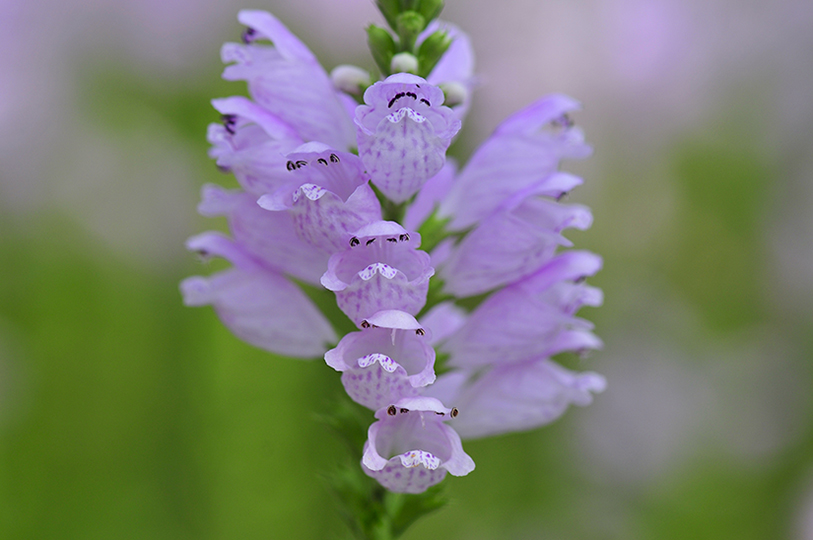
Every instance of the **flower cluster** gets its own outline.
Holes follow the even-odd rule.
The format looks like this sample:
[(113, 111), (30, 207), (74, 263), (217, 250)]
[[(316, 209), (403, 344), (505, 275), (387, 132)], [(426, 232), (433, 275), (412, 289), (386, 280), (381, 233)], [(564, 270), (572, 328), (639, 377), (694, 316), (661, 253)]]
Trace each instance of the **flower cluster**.
[[(293, 357), (320, 357), (339, 373), (349, 398), (375, 412), (361, 460), (364, 472), (394, 492), (420, 493), (449, 474), (466, 475), (475, 468), (460, 440), (538, 427), (559, 417), (570, 404), (585, 405), (605, 386), (601, 375), (571, 372), (549, 359), (560, 351), (584, 351), (601, 346), (587, 321), (574, 316), (581, 305), (600, 305), (602, 293), (582, 282), (601, 267), (601, 258), (588, 252), (558, 249), (571, 246), (562, 230), (589, 227), (593, 218), (587, 208), (558, 202), (582, 180), (558, 170), (561, 159), (586, 157), (590, 150), (568, 116), (579, 104), (564, 96), (546, 97), (507, 119), (460, 170), (445, 155), (470, 105), (473, 59), (468, 38), (454, 26), (435, 21), (425, 25), (411, 46), (422, 54), (383, 54), (385, 78), (375, 81), (362, 69), (342, 65), (328, 75), (308, 48), (268, 12), (241, 11), (238, 20), (247, 27), (241, 43), (227, 43), (222, 50), (226, 80), (246, 80), (251, 98), (233, 97), (212, 101), (223, 122), (209, 126), (210, 153), (222, 170), (233, 173), (242, 189), (231, 191), (207, 184), (198, 210), (205, 216), (226, 216), (232, 236), (209, 232), (190, 238), (187, 247), (203, 255), (224, 257), (233, 267), (208, 277), (190, 277), (180, 285), (186, 305), (212, 305), (222, 320), (239, 338), (266, 350)], [(339, 307), (358, 329), (341, 337), (300, 285), (320, 286), (334, 292)], [(430, 253), (421, 250), (421, 231), (431, 239)], [(444, 359), (444, 373), (436, 378), (436, 359)], [(440, 52), (431, 58), (431, 43)]]

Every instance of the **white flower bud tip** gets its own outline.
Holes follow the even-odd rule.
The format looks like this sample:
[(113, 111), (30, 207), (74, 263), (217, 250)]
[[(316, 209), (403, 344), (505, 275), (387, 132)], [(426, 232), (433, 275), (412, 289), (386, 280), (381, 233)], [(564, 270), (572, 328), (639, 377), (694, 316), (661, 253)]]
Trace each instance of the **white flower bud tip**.
[(339, 90), (353, 95), (360, 94), (362, 89), (369, 85), (371, 78), (369, 72), (355, 66), (349, 65), (340, 65), (333, 69), (330, 76), (333, 84)]
[(391, 72), (396, 73), (406, 72), (409, 73), (417, 73), (418, 69), (418, 61), (415, 56), (407, 52), (402, 52), (393, 56), (391, 63)]

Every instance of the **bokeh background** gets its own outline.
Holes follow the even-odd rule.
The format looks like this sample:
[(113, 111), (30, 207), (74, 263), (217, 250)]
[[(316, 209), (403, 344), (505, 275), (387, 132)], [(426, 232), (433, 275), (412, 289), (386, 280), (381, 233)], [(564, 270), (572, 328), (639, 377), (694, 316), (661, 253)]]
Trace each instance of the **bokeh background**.
[[(587, 180), (569, 199), (594, 208), (593, 230), (568, 234), (579, 245), (605, 257), (605, 269), (590, 282), (605, 289), (605, 306), (581, 311), (607, 343), (604, 350), (569, 365), (605, 373), (610, 386), (589, 408), (571, 410), (556, 424), (536, 431), (465, 443), (478, 468), (469, 477), (446, 480), (453, 504), (416, 524), (404, 538), (590, 540), (701, 539), (813, 540), (813, 5), (807, 0), (449, 0), (444, 16), (471, 34), (480, 78), (472, 112), (452, 154), (463, 161), (504, 117), (547, 92), (566, 92), (584, 102), (577, 119), (597, 151), (590, 160), (564, 166)], [(315, 418), (341, 389), (337, 374), (320, 363), (277, 358), (241, 343), (224, 329), (210, 309), (183, 308), (176, 284), (186, 276), (207, 271), (182, 247), (186, 237), (220, 224), (196, 216), (199, 187), (206, 182), (230, 183), (206, 156), (205, 126), (218, 118), (208, 99), (246, 92), (243, 85), (220, 81), (219, 45), (240, 35), (235, 12), (248, 6), (271, 10), (310, 45), (328, 69), (345, 62), (370, 67), (363, 26), (380, 20), (370, 0), (263, 2), (167, 0), (0, 0), (0, 537), (11, 539), (165, 539), (344, 538), (345, 531), (321, 475), (330, 469), (340, 445)]]

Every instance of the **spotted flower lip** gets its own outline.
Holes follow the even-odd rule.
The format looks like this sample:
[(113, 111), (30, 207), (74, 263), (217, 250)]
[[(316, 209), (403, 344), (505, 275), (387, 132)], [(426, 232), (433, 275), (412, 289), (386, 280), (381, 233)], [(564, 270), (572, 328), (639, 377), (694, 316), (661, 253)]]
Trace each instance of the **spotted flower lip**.
[[(180, 286), (186, 306), (213, 305), (223, 323), (239, 338), (257, 347), (283, 355), (308, 359), (321, 356), (329, 343), (335, 342), (336, 336), (330, 324), (305, 294), (282, 275), (257, 260), (240, 245), (222, 235), (215, 233), (205, 233), (189, 239), (187, 245), (189, 249), (209, 256), (220, 256), (232, 262), (232, 268), (207, 277), (193, 276), (183, 281)], [(285, 312), (279, 309), (280, 304), (286, 306)]]
[[(225, 68), (223, 78), (227, 80), (247, 80), (250, 95), (258, 104), (291, 126), (304, 141), (320, 141), (338, 149), (347, 150), (355, 146), (355, 136), (351, 118), (347, 113), (339, 93), (333, 86), (328, 75), (310, 50), (277, 19), (267, 11), (243, 10), (238, 13), (238, 20), (249, 28), (243, 36), (244, 44), (226, 43), (221, 50), (221, 56), (224, 62), (233, 64)], [(261, 40), (269, 40), (273, 45), (263, 45)]]
[(370, 426), (362, 460), (362, 466), (365, 473), (374, 478), (386, 488), (395, 492), (420, 493), (443, 480), (447, 472), (455, 476), (463, 476), (474, 470), (474, 462), (463, 450), (460, 438), (453, 428), (445, 423), (457, 409), (446, 408), (438, 399), (424, 397), (406, 397), (376, 412), (377, 421)]
[(445, 152), (461, 125), (450, 108), (443, 106), (443, 92), (420, 77), (405, 73), (397, 73), (369, 87), (364, 94), (365, 105), (358, 106), (355, 117), (359, 154), (372, 178), (372, 182), (392, 201), (398, 203), (404, 202), (417, 192), (426, 181), (440, 170), (445, 161)]
[(415, 249), (421, 238), (415, 233), (409, 233), (395, 222), (376, 222), (356, 231), (350, 238), (348, 247), (330, 257), (327, 270), (321, 279), (322, 285), (336, 293), (337, 303), (344, 313), (358, 325), (367, 317), (381, 310), (400, 310), (416, 315), (425, 304), (429, 280), (434, 273), (428, 253)]
[(257, 202), (265, 210), (290, 212), (293, 217), (296, 232), (298, 236), (326, 253), (332, 253), (345, 248), (352, 232), (367, 224), (381, 219), (381, 206), (369, 185), (360, 160), (352, 154), (335, 150), (321, 143), (310, 142), (301, 146), (286, 156), (285, 170), (289, 177), (288, 182), (274, 192), (261, 196)]
[(409, 314), (402, 312), (392, 312), (370, 317), (378, 324), (369, 324), (366, 329), (345, 335), (336, 347), (325, 354), (326, 363), (342, 373), (342, 382), (350, 398), (364, 406), (374, 410), (384, 407), (404, 397), (418, 395), (418, 389), (434, 382), (435, 378), (434, 368), (435, 352), (429, 343), (430, 338), (415, 319)]

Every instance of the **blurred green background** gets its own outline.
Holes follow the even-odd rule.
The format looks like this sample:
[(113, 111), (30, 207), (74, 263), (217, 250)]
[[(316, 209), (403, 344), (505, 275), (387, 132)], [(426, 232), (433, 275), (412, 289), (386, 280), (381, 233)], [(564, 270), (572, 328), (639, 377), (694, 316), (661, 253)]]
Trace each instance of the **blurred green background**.
[[(606, 348), (587, 359), (564, 359), (569, 365), (606, 374), (610, 387), (588, 408), (571, 410), (556, 424), (536, 431), (464, 443), (478, 467), (470, 476), (445, 480), (453, 504), (416, 524), (403, 538), (813, 540), (813, 308), (813, 8), (808, 1), (659, 0), (603, 2), (450, 0), (443, 16), (466, 30), (473, 40), (482, 85), (453, 155), (463, 161), (504, 117), (546, 92), (567, 92), (585, 103), (576, 119), (597, 151), (589, 161), (564, 165), (587, 180), (568, 200), (592, 206), (596, 220), (592, 230), (568, 234), (577, 246), (603, 255), (606, 268), (590, 282), (605, 290), (605, 306), (580, 312), (595, 323)], [(245, 345), (224, 329), (210, 309), (183, 308), (176, 284), (186, 276), (210, 272), (182, 248), (185, 237), (224, 224), (195, 216), (199, 187), (206, 182), (234, 185), (206, 156), (205, 125), (218, 119), (208, 100), (245, 92), (243, 85), (220, 81), (219, 44), (239, 37), (236, 10), (253, 6), (271, 10), (311, 46), (328, 70), (343, 62), (372, 67), (364, 41), (363, 25), (380, 20), (369, 0), (278, 2), (249, 5), (223, 0), (202, 5), (184, 0), (132, 2), (0, 0), (0, 455), (0, 537), (9, 539), (224, 538), (342, 539), (346, 533), (320, 475), (330, 470), (342, 449), (316, 419), (341, 391), (338, 375), (322, 363), (278, 358)]]

